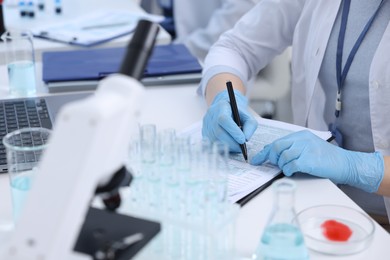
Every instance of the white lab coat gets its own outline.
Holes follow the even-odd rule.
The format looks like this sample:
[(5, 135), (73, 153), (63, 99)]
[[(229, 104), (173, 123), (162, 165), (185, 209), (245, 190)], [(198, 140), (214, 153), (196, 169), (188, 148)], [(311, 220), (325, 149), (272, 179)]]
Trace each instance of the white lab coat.
[(180, 0), (174, 0), (174, 15), (177, 38), (174, 42), (183, 43), (190, 49), (191, 53), (203, 61), (212, 44), (214, 44), (222, 33), (232, 28), (236, 22), (240, 17), (254, 6), (259, 0), (192, 0), (188, 1)]
[[(328, 129), (323, 117), (325, 102), (325, 97), (318, 79), (319, 72), (333, 24), (338, 12), (341, 0), (263, 0), (242, 18), (232, 30), (223, 35), (218, 43), (212, 48), (211, 52), (206, 58), (204, 69), (204, 75), (201, 85), (203, 93), (208, 80), (214, 75), (223, 71), (235, 73), (245, 82), (252, 77), (276, 55), (280, 53), (288, 46), (292, 44), (292, 105), (294, 122), (300, 125), (320, 130)], [(372, 61), (369, 76), (369, 98), (373, 140), (376, 151), (380, 151), (384, 155), (390, 155), (390, 57), (387, 50), (390, 45), (390, 23), (386, 29)], [(390, 198), (385, 198), (387, 214), (390, 220)]]

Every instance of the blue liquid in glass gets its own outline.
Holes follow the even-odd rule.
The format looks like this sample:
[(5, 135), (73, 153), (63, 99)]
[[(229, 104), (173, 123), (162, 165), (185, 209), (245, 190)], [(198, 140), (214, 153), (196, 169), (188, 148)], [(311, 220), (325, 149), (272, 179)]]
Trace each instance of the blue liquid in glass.
[(36, 84), (35, 73), (34, 62), (25, 60), (27, 61), (19, 61), (8, 64), (8, 71), (11, 94), (15, 96), (26, 96), (34, 94), (36, 90)]
[(18, 176), (14, 177), (11, 181), (11, 188), (13, 207), (13, 213), (15, 223), (17, 221), (19, 217), (25, 202), (28, 193), (31, 188), (32, 180), (32, 171), (28, 171), (28, 172), (20, 174), (20, 176)]
[(300, 230), (296, 226), (288, 224), (275, 224), (267, 227), (262, 236), (258, 250), (256, 253), (256, 259), (273, 260), (298, 260), (309, 259), (308, 253), (304, 243), (304, 239), (302, 234)]

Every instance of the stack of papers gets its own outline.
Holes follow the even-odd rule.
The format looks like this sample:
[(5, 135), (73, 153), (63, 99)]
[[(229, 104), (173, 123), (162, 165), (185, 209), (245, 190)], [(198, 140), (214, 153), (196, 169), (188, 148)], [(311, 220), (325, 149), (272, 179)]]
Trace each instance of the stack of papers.
[(64, 22), (33, 28), (32, 32), (35, 37), (37, 37), (70, 44), (88, 47), (102, 43), (128, 34), (134, 31), (139, 20), (144, 19), (159, 23), (164, 19), (162, 16), (155, 15), (134, 13), (129, 11), (115, 10), (106, 10), (104, 11), (99, 11)]
[[(230, 173), (228, 177), (228, 200), (233, 203), (237, 202), (241, 205), (243, 205), (265, 188), (269, 186), (276, 178), (280, 177), (281, 173), (282, 173), (278, 166), (267, 163), (257, 166), (246, 163), (243, 158), (242, 154), (231, 154), (228, 162), (230, 169)], [(249, 159), (261, 150), (262, 150), (264, 146), (271, 143), (275, 140), (288, 134), (306, 129), (312, 132), (324, 140), (329, 140), (332, 136), (330, 131), (318, 131), (283, 122), (257, 117), (259, 126), (250, 140), (246, 143), (248, 150), (248, 157)], [(181, 134), (185, 136), (190, 136), (193, 143), (200, 141), (202, 138), (201, 130), (202, 126), (202, 122), (199, 122), (184, 130)]]

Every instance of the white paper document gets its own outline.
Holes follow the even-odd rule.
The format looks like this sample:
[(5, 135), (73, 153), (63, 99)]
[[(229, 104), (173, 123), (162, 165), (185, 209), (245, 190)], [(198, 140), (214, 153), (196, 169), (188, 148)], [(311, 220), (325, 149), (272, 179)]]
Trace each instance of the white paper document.
[(105, 42), (110, 40), (130, 33), (134, 31), (139, 20), (142, 19), (146, 19), (155, 22), (161, 22), (164, 18), (161, 16), (155, 15), (134, 13), (129, 11), (117, 10), (106, 10), (104, 11), (98, 11), (64, 22), (33, 28), (32, 32), (34, 36), (51, 40), (77, 45), (86, 46), (90, 46)]
[[(258, 188), (267, 183), (277, 176), (281, 171), (278, 167), (268, 163), (258, 166), (251, 165), (245, 162), (241, 153), (230, 155), (229, 164), (231, 171), (228, 177), (228, 199), (233, 203), (238, 201), (246, 196)], [(294, 132), (306, 129), (312, 132), (324, 140), (331, 138), (331, 133), (328, 131), (317, 131), (294, 125), (278, 121), (261, 118), (257, 118), (259, 126), (253, 136), (246, 144), (248, 151), (248, 158), (249, 160), (266, 145), (281, 137), (282, 137)], [(198, 122), (185, 130), (181, 133), (186, 136), (191, 136), (193, 142), (201, 141), (202, 137), (201, 132), (202, 122)]]

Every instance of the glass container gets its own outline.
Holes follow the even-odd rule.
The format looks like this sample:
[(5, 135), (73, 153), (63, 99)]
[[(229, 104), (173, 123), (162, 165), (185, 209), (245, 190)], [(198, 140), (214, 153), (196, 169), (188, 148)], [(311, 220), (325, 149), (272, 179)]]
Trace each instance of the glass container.
[(298, 224), (295, 220), (296, 214), (294, 207), (296, 185), (293, 181), (286, 178), (275, 181), (272, 186), (274, 191), (274, 206), (269, 220), (264, 230), (257, 249), (253, 259), (298, 260), (309, 259), (308, 252), (304, 242), (304, 237)]

